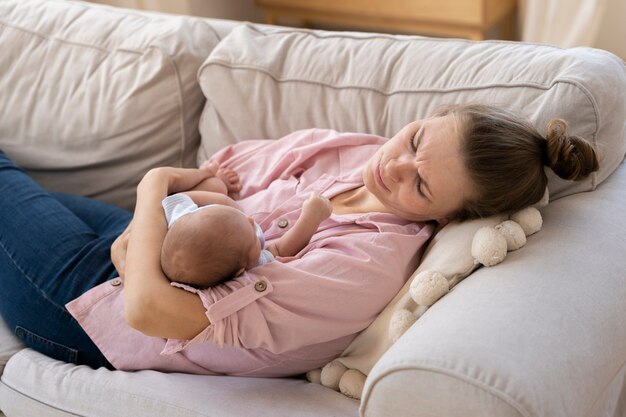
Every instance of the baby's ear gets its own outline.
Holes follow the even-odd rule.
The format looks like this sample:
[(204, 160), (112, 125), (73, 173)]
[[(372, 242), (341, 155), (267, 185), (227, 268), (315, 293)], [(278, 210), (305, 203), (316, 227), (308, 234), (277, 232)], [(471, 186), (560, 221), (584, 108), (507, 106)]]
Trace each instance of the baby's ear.
[(445, 225), (449, 223), (449, 219), (445, 218), (441, 218), (436, 220), (438, 224), (443, 225)]

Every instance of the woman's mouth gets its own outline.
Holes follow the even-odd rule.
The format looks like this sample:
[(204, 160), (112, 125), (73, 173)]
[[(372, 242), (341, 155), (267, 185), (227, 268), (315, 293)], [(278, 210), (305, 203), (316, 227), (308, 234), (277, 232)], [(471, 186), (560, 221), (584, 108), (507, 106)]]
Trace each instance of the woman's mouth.
[(380, 159), (376, 168), (375, 177), (377, 184), (387, 191), (390, 192), (390, 190), (386, 185), (383, 179), (382, 174), (382, 170), (381, 161)]

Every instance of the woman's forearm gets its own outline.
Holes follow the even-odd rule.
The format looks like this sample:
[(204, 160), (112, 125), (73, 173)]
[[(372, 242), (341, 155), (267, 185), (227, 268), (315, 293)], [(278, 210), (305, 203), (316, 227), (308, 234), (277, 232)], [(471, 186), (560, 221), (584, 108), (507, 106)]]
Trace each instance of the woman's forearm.
[(202, 302), (196, 295), (171, 286), (169, 281), (162, 271), (160, 264), (160, 256), (161, 248), (167, 229), (166, 221), (160, 203), (172, 190), (176, 191), (180, 184), (174, 183), (168, 170), (153, 170), (147, 174), (138, 186), (137, 199), (132, 228), (129, 238), (126, 261), (125, 286), (125, 310), (128, 324), (147, 335), (168, 338), (191, 339), (209, 324)]
[(156, 209), (160, 209), (160, 201), (167, 196), (167, 184), (163, 178), (158, 178), (156, 171), (150, 171), (138, 185), (137, 200), (133, 220), (133, 233), (129, 238), (127, 252), (125, 288), (125, 307), (127, 318), (131, 325), (138, 323), (145, 309), (142, 305), (144, 298), (161, 285), (160, 257), (160, 244), (163, 240), (166, 232), (165, 220)]

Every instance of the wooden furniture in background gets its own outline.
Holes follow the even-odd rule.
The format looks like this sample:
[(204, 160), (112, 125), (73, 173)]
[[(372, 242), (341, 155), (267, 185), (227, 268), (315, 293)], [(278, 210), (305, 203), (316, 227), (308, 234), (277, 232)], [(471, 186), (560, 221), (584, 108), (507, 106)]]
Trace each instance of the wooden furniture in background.
[(278, 19), (285, 18), (302, 20), (305, 26), (309, 26), (310, 22), (329, 23), (368, 29), (450, 37), (459, 37), (477, 40), (485, 39), (489, 30), (499, 25), (500, 32), (497, 37), (504, 39), (513, 39), (513, 30), (516, 6), (516, 0), (344, 0), (255, 0), (264, 11), (266, 24), (281, 24)]

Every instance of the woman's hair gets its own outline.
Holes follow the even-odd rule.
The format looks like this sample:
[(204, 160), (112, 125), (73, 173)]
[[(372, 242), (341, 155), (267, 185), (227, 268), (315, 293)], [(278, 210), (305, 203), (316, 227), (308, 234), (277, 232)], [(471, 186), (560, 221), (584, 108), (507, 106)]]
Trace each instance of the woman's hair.
[(435, 116), (452, 115), (456, 120), (464, 141), (462, 152), (466, 165), (475, 188), (474, 198), (465, 202), (464, 206), (450, 217), (461, 220), (479, 217), (485, 217), (498, 213), (516, 211), (538, 202), (543, 197), (547, 184), (547, 177), (544, 171), (544, 166), (550, 167), (559, 177), (569, 180), (582, 180), (599, 168), (598, 160), (593, 146), (583, 138), (573, 135), (569, 137), (567, 123), (560, 119), (549, 120), (546, 136), (542, 135), (527, 121), (515, 114), (505, 110), (483, 105), (470, 104), (450, 106), (442, 109)]

